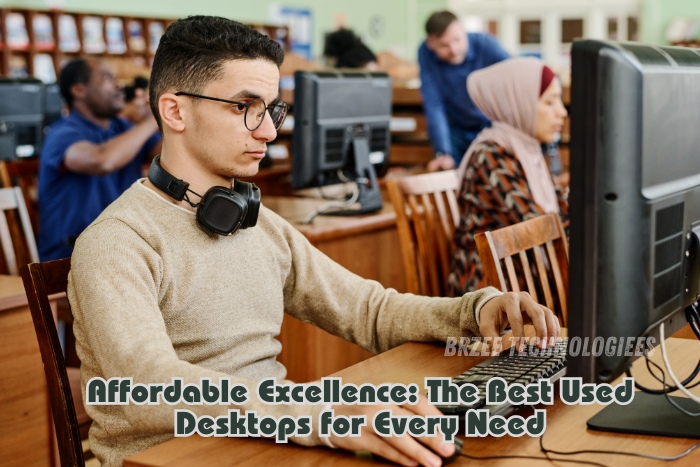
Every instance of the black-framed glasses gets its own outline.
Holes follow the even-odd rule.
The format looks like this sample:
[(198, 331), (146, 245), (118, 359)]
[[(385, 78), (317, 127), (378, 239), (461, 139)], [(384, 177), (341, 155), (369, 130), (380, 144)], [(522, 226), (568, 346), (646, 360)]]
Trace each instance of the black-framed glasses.
[(221, 102), (237, 106), (240, 106), (237, 110), (244, 113), (244, 121), (246, 128), (250, 131), (255, 131), (262, 123), (266, 112), (269, 112), (273, 123), (276, 130), (279, 130), (286, 117), (289, 107), (284, 101), (277, 101), (268, 106), (261, 97), (248, 102), (240, 102), (186, 92), (175, 92), (176, 96), (185, 96)]

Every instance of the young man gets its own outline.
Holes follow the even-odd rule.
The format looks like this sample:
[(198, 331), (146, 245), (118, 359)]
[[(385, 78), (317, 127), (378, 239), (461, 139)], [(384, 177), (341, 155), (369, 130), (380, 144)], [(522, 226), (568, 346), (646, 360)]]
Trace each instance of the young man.
[(70, 110), (70, 115), (54, 123), (48, 131), (41, 154), (38, 192), (40, 224), (38, 245), (41, 261), (70, 257), (76, 238), (103, 210), (141, 176), (143, 163), (160, 152), (160, 138), (155, 120), (152, 115), (136, 126), (117, 116), (124, 105), (124, 96), (107, 64), (95, 59), (78, 59), (69, 63), (62, 69), (59, 79), (61, 93)]
[(441, 11), (432, 14), (427, 21), (425, 26), (427, 38), (420, 47), (418, 52), (423, 106), (428, 126), (428, 131), (436, 156), (428, 165), (429, 171), (450, 169), (458, 165), (467, 149), (478, 133), (491, 122), (474, 106), (467, 92), (466, 79), (471, 72), (509, 58), (508, 54), (491, 35), (478, 33), (466, 33), (454, 14), (448, 11)]
[[(324, 442), (318, 436), (319, 405), (266, 405), (255, 397), (256, 383), (265, 378), (285, 379), (286, 370), (276, 359), (282, 347), (277, 337), (285, 312), (378, 353), (408, 341), (440, 341), (449, 336), (496, 335), (509, 321), (516, 335), (522, 335), (522, 322), (533, 322), (540, 337), (554, 338), (560, 331), (552, 312), (532, 301), (526, 294), (501, 294), (490, 288), (454, 299), (419, 297), (390, 290), (348, 272), (315, 249), (293, 226), (262, 206), (257, 221), (245, 218), (248, 228), (236, 230), (231, 236), (212, 234), (199, 196), (211, 190), (221, 193), (232, 186), (233, 179), (255, 175), (268, 143), (274, 139), (287, 109), (278, 99), (279, 68), (284, 55), (278, 44), (246, 26), (224, 18), (198, 16), (180, 20), (168, 26), (155, 55), (150, 88), (150, 101), (163, 135), (162, 169), (189, 183), (186, 193), (171, 180), (161, 184), (160, 175), (135, 183), (79, 237), (73, 257), (68, 291), (75, 318), (74, 325), (84, 384), (92, 378), (132, 377), (134, 383), (170, 384), (175, 376), (183, 379), (183, 386), (207, 378), (246, 384), (252, 393), (250, 401), (239, 405), (87, 405), (87, 411), (94, 421), (90, 433), (91, 447), (104, 466), (120, 465), (125, 457), (173, 437), (175, 408), (186, 408), (198, 415), (225, 416), (229, 409), (255, 410), (258, 416), (312, 416), (313, 433), (292, 439), (303, 445), (330, 444), (346, 449), (370, 451), (402, 464), (440, 465), (436, 451), (448, 456), (455, 448), (437, 438), (379, 437), (367, 426), (360, 437), (332, 437)], [(417, 405), (389, 406), (397, 414), (440, 414), (423, 399)], [(333, 406), (336, 415), (367, 414), (370, 421), (380, 406)]]

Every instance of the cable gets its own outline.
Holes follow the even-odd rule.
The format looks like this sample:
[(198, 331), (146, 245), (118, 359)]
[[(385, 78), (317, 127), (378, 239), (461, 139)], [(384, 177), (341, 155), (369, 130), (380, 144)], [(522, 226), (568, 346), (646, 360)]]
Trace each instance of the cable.
[[(361, 193), (359, 187), (356, 183), (349, 183), (352, 189), (352, 195), (349, 199), (342, 201), (332, 201), (321, 206), (313, 211), (301, 221), (306, 224), (311, 224), (314, 219), (319, 215), (334, 210), (341, 210), (357, 202)], [(340, 177), (340, 170), (339, 175)]]
[[(668, 359), (665, 343), (664, 324), (665, 323), (661, 322), (659, 330), (660, 334), (660, 342), (662, 353), (662, 357), (668, 373), (672, 380), (681, 392), (697, 403), (700, 403), (700, 397), (688, 391), (682, 383), (680, 383), (673, 372)], [(692, 416), (700, 415), (699, 413)]]
[(674, 456), (658, 456), (646, 454), (619, 451), (597, 450), (562, 451), (557, 451), (545, 448), (543, 443), (544, 433), (539, 439), (540, 449), (545, 453), (550, 453), (558, 455), (598, 454), (620, 455), (650, 459), (664, 461), (673, 461), (682, 458), (690, 453), (700, 446), (700, 442), (696, 443), (685, 451)]
[(461, 452), (459, 455), (473, 460), (487, 460), (510, 459), (519, 459), (538, 460), (550, 462), (557, 462), (574, 463), (604, 467), (609, 467), (604, 464), (590, 461), (567, 459), (561, 459), (546, 457), (542, 457), (519, 455), (488, 456), (475, 456)]
[[(663, 370), (656, 364), (650, 360), (646, 351), (645, 352), (644, 357), (645, 357), (647, 369), (652, 376), (663, 385), (663, 389), (652, 389), (644, 386), (635, 380), (635, 387), (644, 392), (649, 394), (660, 395), (674, 392), (678, 390), (678, 387), (666, 384)], [(688, 385), (697, 375), (700, 371), (700, 360), (699, 360), (694, 370), (682, 383), (684, 385), (689, 389), (700, 385), (700, 380), (689, 386)], [(663, 380), (655, 374), (650, 365), (652, 365), (658, 369), (662, 373)], [(625, 372), (628, 377), (633, 377), (631, 371), (628, 367)]]

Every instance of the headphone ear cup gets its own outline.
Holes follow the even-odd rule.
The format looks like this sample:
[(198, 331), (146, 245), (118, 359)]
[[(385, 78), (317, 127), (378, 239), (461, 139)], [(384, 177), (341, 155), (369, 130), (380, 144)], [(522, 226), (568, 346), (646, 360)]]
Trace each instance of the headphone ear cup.
[(242, 181), (236, 180), (234, 186), (234, 191), (239, 194), (245, 201), (247, 205), (247, 213), (240, 227), (243, 229), (256, 226), (259, 211), (261, 195), (259, 188), (255, 184)]

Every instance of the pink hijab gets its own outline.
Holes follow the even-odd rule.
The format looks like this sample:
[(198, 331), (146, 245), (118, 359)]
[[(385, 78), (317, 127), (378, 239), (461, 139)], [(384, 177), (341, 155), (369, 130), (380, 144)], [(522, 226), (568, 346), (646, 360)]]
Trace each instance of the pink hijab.
[(537, 107), (544, 64), (536, 58), (513, 58), (471, 73), (467, 80), (467, 90), (473, 102), (492, 123), (492, 127), (483, 130), (472, 143), (463, 158), (458, 170), (458, 176), (461, 181), (467, 166), (476, 146), (481, 142), (492, 141), (503, 147), (517, 158), (523, 168), (535, 202), (546, 212), (559, 212), (558, 200), (549, 169), (544, 159), (539, 141), (534, 136)]

